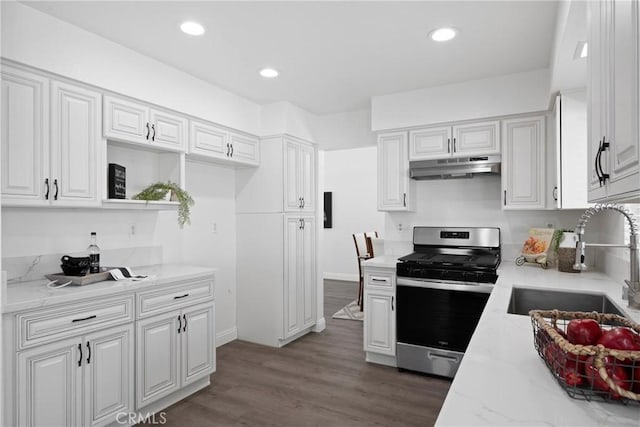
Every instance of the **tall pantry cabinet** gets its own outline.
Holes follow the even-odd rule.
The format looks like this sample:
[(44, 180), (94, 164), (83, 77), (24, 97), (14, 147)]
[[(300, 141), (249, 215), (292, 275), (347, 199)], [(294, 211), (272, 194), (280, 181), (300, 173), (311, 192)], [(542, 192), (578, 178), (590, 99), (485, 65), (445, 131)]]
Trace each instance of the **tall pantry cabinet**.
[(276, 347), (280, 347), (309, 332), (317, 320), (317, 237), (316, 189), (317, 175), (316, 147), (309, 142), (287, 135), (278, 135), (260, 139), (261, 167), (256, 169), (244, 169), (236, 171), (237, 248), (237, 317), (238, 337), (243, 340)]

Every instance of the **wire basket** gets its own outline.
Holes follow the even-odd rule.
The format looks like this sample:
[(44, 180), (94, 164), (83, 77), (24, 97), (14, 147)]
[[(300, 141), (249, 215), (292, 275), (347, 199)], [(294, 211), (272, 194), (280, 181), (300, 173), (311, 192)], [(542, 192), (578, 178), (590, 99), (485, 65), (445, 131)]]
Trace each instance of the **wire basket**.
[(535, 349), (561, 387), (573, 398), (585, 400), (599, 399), (604, 401), (625, 404), (640, 405), (640, 351), (620, 350), (607, 348), (602, 345), (583, 345), (573, 344), (566, 339), (567, 326), (572, 319), (595, 319), (603, 331), (618, 327), (627, 327), (640, 334), (640, 325), (618, 315), (598, 313), (572, 312), (553, 310), (533, 310), (529, 312), (532, 322)]

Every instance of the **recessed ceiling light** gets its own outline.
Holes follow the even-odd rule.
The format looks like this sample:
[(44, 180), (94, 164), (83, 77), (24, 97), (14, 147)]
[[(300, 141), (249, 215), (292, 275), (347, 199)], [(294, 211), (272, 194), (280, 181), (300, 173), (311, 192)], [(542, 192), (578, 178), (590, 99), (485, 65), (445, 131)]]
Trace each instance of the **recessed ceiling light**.
[(585, 58), (588, 56), (588, 43), (584, 41), (580, 41), (579, 43), (578, 41), (574, 54), (574, 59), (578, 59)]
[(264, 68), (259, 71), (259, 72), (262, 77), (269, 78), (274, 78), (278, 76), (279, 74), (280, 73), (276, 70), (271, 68)]
[(203, 26), (200, 24), (196, 22), (192, 21), (186, 21), (180, 25), (180, 29), (185, 33), (189, 35), (198, 36), (204, 34), (205, 30)]
[(434, 30), (429, 34), (431, 38), (435, 41), (442, 42), (447, 41), (452, 39), (456, 36), (457, 32), (454, 28), (445, 27)]

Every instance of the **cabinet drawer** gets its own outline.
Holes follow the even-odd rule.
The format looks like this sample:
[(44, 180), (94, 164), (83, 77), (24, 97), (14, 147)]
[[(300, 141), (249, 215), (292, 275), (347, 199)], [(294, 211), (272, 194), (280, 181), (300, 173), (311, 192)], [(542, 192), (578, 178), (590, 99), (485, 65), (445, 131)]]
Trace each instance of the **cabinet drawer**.
[(367, 269), (365, 273), (365, 286), (369, 288), (391, 290), (395, 289), (396, 276), (395, 272), (389, 271), (371, 270)]
[(170, 310), (177, 309), (213, 298), (213, 278), (208, 278), (172, 285), (156, 290), (139, 293), (137, 299), (137, 316), (139, 319)]
[(98, 329), (134, 321), (134, 295), (124, 297), (110, 298), (98, 301), (84, 302), (78, 302), (72, 305), (68, 305), (16, 314), (16, 322), (18, 341), (20, 349), (42, 344), (81, 334)]

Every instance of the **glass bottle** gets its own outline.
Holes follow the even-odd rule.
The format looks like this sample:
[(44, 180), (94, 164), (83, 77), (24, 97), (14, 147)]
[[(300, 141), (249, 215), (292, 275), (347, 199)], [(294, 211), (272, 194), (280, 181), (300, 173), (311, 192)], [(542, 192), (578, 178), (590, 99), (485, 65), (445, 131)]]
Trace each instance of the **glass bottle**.
[(100, 249), (97, 245), (96, 240), (97, 242), (96, 232), (91, 232), (91, 239), (90, 244), (87, 249), (89, 254), (90, 259), (90, 263), (89, 272), (93, 274), (94, 273), (98, 273), (100, 269)]

